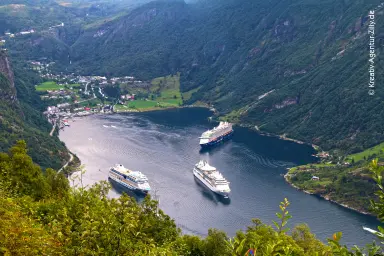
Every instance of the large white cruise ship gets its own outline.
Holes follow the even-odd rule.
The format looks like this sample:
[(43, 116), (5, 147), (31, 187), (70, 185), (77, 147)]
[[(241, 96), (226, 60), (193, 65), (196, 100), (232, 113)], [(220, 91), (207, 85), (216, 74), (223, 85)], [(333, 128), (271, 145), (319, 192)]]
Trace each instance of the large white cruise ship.
[(206, 161), (202, 160), (200, 162), (196, 164), (194, 170), (193, 168), (193, 173), (196, 178), (200, 181), (212, 191), (216, 193), (225, 197), (228, 197), (230, 192), (229, 183), (215, 167), (209, 165)]
[(116, 164), (115, 166), (110, 168), (109, 174), (109, 178), (121, 185), (131, 190), (132, 190), (144, 193), (148, 193), (151, 189), (146, 176), (142, 173), (138, 171), (133, 171), (126, 168), (122, 165), (120, 164)]
[(227, 122), (220, 122), (219, 126), (216, 127), (203, 133), (200, 138), (200, 146), (203, 147), (208, 147), (216, 144), (224, 140), (229, 138), (233, 133), (232, 124)]

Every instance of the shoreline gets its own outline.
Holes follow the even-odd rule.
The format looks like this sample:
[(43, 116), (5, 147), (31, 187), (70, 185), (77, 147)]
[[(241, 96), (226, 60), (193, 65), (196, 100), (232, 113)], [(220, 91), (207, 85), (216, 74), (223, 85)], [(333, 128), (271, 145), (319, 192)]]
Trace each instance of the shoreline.
[(340, 203), (327, 197), (320, 194), (310, 192), (304, 189), (302, 189), (290, 182), (288, 178), (290, 176), (288, 171), (284, 176), (285, 181), (292, 187), (306, 194), (318, 197), (324, 200), (328, 201), (337, 205), (348, 209), (364, 215), (373, 217), (377, 218), (378, 217), (373, 214), (368, 212), (362, 211), (364, 210), (359, 210), (355, 208), (342, 203)]
[(321, 151), (320, 146), (313, 144), (305, 142), (295, 139), (284, 136), (286, 135), (281, 135), (260, 131), (257, 126), (255, 126), (247, 124), (237, 124), (238, 126), (251, 129), (251, 130), (255, 131), (259, 134), (265, 136), (278, 138), (282, 140), (295, 142), (296, 143), (298, 144), (311, 146), (317, 153), (320, 151)]
[(138, 113), (149, 112), (167, 110), (173, 109), (192, 108), (203, 108), (210, 109), (210, 107), (202, 105), (188, 105), (184, 106), (176, 106), (161, 108), (155, 108), (137, 109), (124, 110), (116, 111), (114, 109), (114, 112), (109, 114), (131, 113)]

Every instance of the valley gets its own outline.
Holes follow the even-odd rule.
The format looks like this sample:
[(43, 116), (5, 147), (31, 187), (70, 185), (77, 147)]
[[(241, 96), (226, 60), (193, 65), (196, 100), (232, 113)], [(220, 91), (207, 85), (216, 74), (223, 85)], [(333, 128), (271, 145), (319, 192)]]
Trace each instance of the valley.
[[(70, 0), (66, 1), (46, 0), (5, 0), (0, 3), (0, 153), (0, 191), (0, 201), (8, 196), (16, 198), (18, 192), (33, 197), (35, 207), (51, 196), (80, 196), (66, 187), (62, 174), (68, 175), (79, 168), (81, 159), (58, 138), (67, 138), (85, 158), (93, 150), (102, 151), (100, 165), (106, 167), (104, 145), (95, 148), (98, 139), (84, 137), (89, 152), (73, 142), (66, 127), (88, 124), (75, 121), (93, 120), (112, 122), (115, 129), (119, 129), (114, 120), (120, 118), (135, 121), (134, 125), (124, 124), (130, 136), (123, 142), (135, 149), (134, 153), (109, 145), (112, 151), (129, 153), (132, 160), (142, 153), (148, 154), (148, 161), (153, 161), (156, 150), (135, 140), (137, 133), (152, 131), (146, 138), (155, 138), (173, 153), (173, 146), (180, 144), (179, 134), (172, 138), (160, 130), (166, 127), (172, 133), (183, 125), (190, 125), (191, 134), (198, 134), (202, 128), (188, 121), (190, 107), (201, 107), (212, 110), (208, 121), (229, 121), (238, 129), (250, 128), (257, 133), (242, 132), (248, 136), (244, 141), (260, 143), (269, 157), (260, 156), (237, 141), (229, 147), (236, 157), (246, 152), (245, 162), (257, 159), (267, 162), (272, 159), (272, 165), (256, 162), (257, 169), (250, 166), (231, 178), (235, 180), (245, 173), (255, 182), (268, 181), (264, 185), (279, 184), (281, 191), (296, 195), (283, 180), (297, 189), (354, 210), (383, 220), (384, 200), (382, 174), (384, 163), (384, 88), (380, 78), (384, 76), (382, 54), (384, 7), (382, 0), (355, 1), (245, 0), (199, 0), (193, 1), (171, 0), (152, 1), (146, 0)], [(286, 150), (292, 144), (299, 146), (311, 145), (316, 151), (317, 161), (301, 161), (296, 159), (280, 165), (285, 157), (294, 153)], [(375, 94), (367, 93), (371, 73), (369, 65), (370, 16), (373, 12), (375, 23)], [(342, 250), (338, 242), (341, 235), (336, 232), (327, 248), (320, 246), (310, 252)], [(242, 243), (226, 239), (226, 234), (210, 231), (207, 236), (218, 235), (218, 241), (231, 243), (232, 249)], [(89, 194), (109, 205), (111, 201), (103, 199), (102, 186), (97, 185)], [(118, 133), (106, 125), (95, 132), (106, 136)], [(276, 232), (267, 225), (263, 231), (285, 236), (282, 223)], [(310, 255), (309, 249), (297, 246), (297, 255)], [(190, 161), (189, 155), (177, 150), (179, 160)], [(355, 229), (361, 228), (353, 215), (348, 215)], [(220, 255), (205, 253), (211, 250), (202, 246), (199, 255)], [(260, 228), (260, 220), (255, 220), (250, 232)], [(209, 244), (208, 240), (192, 237), (197, 243)], [(190, 222), (182, 230), (196, 231)], [(300, 235), (293, 235), (294, 243), (300, 244)], [(285, 154), (276, 156), (277, 144)], [(20, 188), (9, 189), (9, 184), (17, 184)], [(52, 178), (55, 171), (49, 168), (60, 170), (58, 175)], [(94, 164), (92, 172), (97, 174), (98, 167)], [(144, 162), (136, 161), (137, 165), (147, 166)], [(284, 168), (276, 173), (276, 165)], [(177, 208), (179, 201), (172, 206), (167, 209)], [(65, 249), (67, 253), (72, 250), (72, 245)], [(236, 235), (240, 242), (244, 234)], [(237, 248), (243, 255), (246, 249)], [(199, 232), (210, 225), (199, 227)], [(169, 118), (163, 113), (173, 113)], [(55, 181), (60, 186), (55, 191)], [(153, 222), (158, 217), (149, 216)], [(139, 129), (149, 126), (148, 131)], [(0, 232), (0, 255), (2, 237)]]

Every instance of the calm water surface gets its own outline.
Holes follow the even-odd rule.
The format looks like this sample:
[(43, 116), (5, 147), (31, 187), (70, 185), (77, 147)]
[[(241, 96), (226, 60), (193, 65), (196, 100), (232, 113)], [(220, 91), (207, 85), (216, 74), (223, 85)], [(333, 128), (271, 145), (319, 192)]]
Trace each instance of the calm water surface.
[[(358, 214), (352, 211), (318, 198), (298, 191), (288, 185), (282, 176), (286, 172), (286, 168), (316, 160), (311, 156), (314, 152), (311, 147), (260, 135), (244, 128), (235, 127), (235, 134), (233, 139), (209, 151), (201, 151), (198, 138), (205, 130), (214, 126), (207, 118), (211, 115), (206, 109), (192, 108), (175, 110), (104, 116), (99, 115), (78, 119), (68, 128), (61, 132), (60, 137), (72, 152), (78, 155), (87, 170), (83, 180), (83, 184), (92, 184), (98, 181), (107, 180), (109, 167), (118, 162), (131, 169), (142, 171), (149, 178), (152, 189), (152, 195), (160, 199), (160, 207), (173, 218), (184, 233), (206, 235), (209, 227), (225, 230), (231, 237), (239, 229), (245, 229), (251, 222), (251, 218), (258, 218), (270, 225), (276, 218), (275, 213), (279, 210), (278, 205), (286, 197), (291, 201), (290, 212), (293, 216), (289, 224), (307, 223), (319, 239), (324, 240), (337, 231), (343, 231), (343, 242), (348, 245), (356, 244), (363, 245), (372, 241), (373, 236), (362, 230), (363, 225), (374, 229), (379, 224), (374, 218)], [(208, 160), (210, 164), (218, 168), (231, 183), (232, 193), (229, 200), (222, 199), (200, 185), (194, 178), (192, 172), (193, 166), (201, 159)], [(110, 195), (117, 198), (122, 191), (118, 188), (114, 188)]]

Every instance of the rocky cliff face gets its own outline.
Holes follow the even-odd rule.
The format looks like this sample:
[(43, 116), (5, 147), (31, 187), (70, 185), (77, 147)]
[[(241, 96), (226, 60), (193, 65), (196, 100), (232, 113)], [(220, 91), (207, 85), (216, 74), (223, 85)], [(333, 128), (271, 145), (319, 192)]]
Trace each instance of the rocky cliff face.
[(5, 51), (0, 51), (0, 152), (6, 152), (19, 140), (23, 140), (27, 143), (29, 153), (34, 162), (38, 164), (44, 168), (51, 167), (58, 169), (62, 167), (65, 162), (68, 161), (68, 151), (60, 141), (57, 136), (50, 136), (49, 133), (52, 127), (40, 111), (40, 107), (45, 105), (40, 99), (38, 94), (34, 93), (35, 90), (33, 81), (38, 81), (37, 74), (27, 69), (23, 68), (21, 63), (16, 59), (9, 57)]
[(2, 79), (3, 80), (0, 84), (0, 99), (3, 100), (14, 102), (17, 100), (16, 89), (14, 83), (14, 76), (9, 59), (6, 52), (4, 51), (0, 51), (0, 74), (6, 78), (6, 80)]

